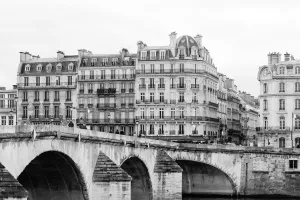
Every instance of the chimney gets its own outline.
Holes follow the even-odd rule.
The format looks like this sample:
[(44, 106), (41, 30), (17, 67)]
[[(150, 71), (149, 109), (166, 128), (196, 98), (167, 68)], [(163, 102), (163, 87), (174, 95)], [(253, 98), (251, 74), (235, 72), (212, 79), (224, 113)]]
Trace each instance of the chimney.
[(200, 48), (202, 45), (202, 36), (199, 34), (197, 34), (194, 38)]
[(40, 57), (39, 56), (32, 55), (32, 60), (36, 60)]
[(26, 61), (25, 57), (25, 53), (24, 52), (20, 52), (20, 61), (22, 62)]
[(272, 54), (270, 52), (268, 55), (268, 65), (271, 65), (272, 61)]
[(25, 61), (27, 61), (31, 60), (31, 54), (28, 52), (23, 53), (25, 54)]
[(64, 52), (60, 51), (57, 51), (57, 60), (59, 60), (64, 57), (65, 53), (64, 55)]
[(290, 59), (290, 54), (286, 52), (284, 55), (285, 61), (289, 61)]
[(270, 54), (270, 56), (269, 63), (270, 61), (269, 65), (273, 65), (280, 62), (281, 60), (281, 54), (279, 53), (274, 52)]
[(170, 46), (171, 48), (175, 48), (176, 44), (176, 39), (177, 33), (175, 32), (173, 32), (169, 35), (170, 39)]
[(13, 85), (13, 88), (14, 90), (17, 89), (17, 85)]

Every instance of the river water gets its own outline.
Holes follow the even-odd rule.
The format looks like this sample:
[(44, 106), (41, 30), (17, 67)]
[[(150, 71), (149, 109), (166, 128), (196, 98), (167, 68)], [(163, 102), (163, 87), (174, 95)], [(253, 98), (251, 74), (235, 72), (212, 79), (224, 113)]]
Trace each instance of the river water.
[[(237, 198), (223, 197), (183, 197), (183, 199), (181, 200), (266, 200), (266, 199), (270, 200), (274, 199), (279, 200), (287, 200), (287, 198), (281, 197), (283, 198), (276, 198), (272, 197), (268, 198), (264, 197), (257, 198), (253, 198), (241, 197)], [(299, 198), (297, 199), (293, 198), (289, 198), (288, 200), (299, 200)]]

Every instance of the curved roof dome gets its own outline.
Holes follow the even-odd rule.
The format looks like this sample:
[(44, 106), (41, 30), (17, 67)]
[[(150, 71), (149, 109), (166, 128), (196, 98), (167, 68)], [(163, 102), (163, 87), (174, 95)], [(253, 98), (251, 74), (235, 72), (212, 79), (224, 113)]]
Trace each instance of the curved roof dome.
[(190, 48), (194, 46), (198, 48), (198, 47), (197, 43), (193, 37), (186, 35), (182, 35), (184, 36), (179, 37), (176, 42), (176, 46), (177, 48), (183, 46), (189, 49)]

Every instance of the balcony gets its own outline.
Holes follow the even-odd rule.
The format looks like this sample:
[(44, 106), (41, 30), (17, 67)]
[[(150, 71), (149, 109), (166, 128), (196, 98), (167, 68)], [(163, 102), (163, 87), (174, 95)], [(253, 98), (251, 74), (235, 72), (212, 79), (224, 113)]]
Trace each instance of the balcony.
[(291, 129), (291, 128), (286, 126), (284, 127), (277, 126), (274, 126), (270, 127), (256, 127), (257, 134), (258, 133), (290, 133)]
[(193, 103), (198, 103), (198, 100), (193, 99), (192, 102)]
[(58, 85), (55, 81), (54, 83), (41, 83), (38, 85), (35, 83), (19, 83), (18, 85), (18, 89), (37, 89), (54, 88), (62, 88), (71, 89), (75, 89), (77, 84), (74, 82), (60, 82)]
[(97, 89), (97, 94), (98, 96), (103, 95), (115, 95), (116, 93), (116, 89), (114, 88), (109, 88), (107, 89)]
[(213, 107), (218, 108), (218, 104), (213, 102), (209, 101), (208, 105)]
[(38, 99), (34, 99), (34, 102), (39, 102), (41, 100)]
[(129, 91), (129, 93), (134, 93), (134, 89), (132, 88), (130, 88)]
[(84, 89), (80, 89), (79, 92), (80, 94), (84, 94)]
[(148, 89), (155, 89), (155, 84), (150, 84), (149, 86), (148, 84)]
[(192, 132), (193, 135), (198, 135), (198, 131), (194, 130)]
[(169, 133), (171, 135), (175, 135), (176, 133), (176, 131), (174, 130), (170, 130)]
[(67, 102), (73, 101), (70, 99), (72, 98), (67, 98), (66, 101)]
[(93, 108), (93, 104), (88, 104), (88, 108)]
[(158, 133), (158, 135), (164, 135), (164, 130), (159, 130)]
[(146, 84), (140, 84), (139, 87), (141, 89), (145, 89), (146, 88)]
[(176, 88), (176, 84), (170, 84), (170, 88), (173, 89), (175, 89)]
[(177, 88), (180, 89), (185, 89), (186, 88), (186, 84), (177, 84)]
[(112, 109), (116, 108), (116, 103), (98, 103), (97, 106), (98, 109), (104, 109), (104, 110), (108, 109)]
[(160, 89), (164, 89), (165, 88), (165, 84), (158, 84), (158, 88)]
[(170, 104), (176, 104), (176, 100), (170, 100)]
[(79, 108), (84, 108), (84, 104), (79, 104)]
[(178, 131), (178, 135), (184, 135), (184, 131)]
[(199, 89), (199, 84), (191, 84), (191, 88), (194, 89)]
[(93, 89), (89, 89), (88, 92), (90, 94), (94, 93), (93, 92)]
[(59, 102), (61, 100), (59, 98), (55, 98), (54, 101), (55, 102)]
[(184, 99), (180, 99), (179, 98), (178, 103), (184, 103), (185, 102)]
[(197, 57), (197, 55), (192, 55), (192, 59), (195, 60), (197, 60), (198, 55)]
[(128, 104), (129, 108), (133, 108), (134, 107), (134, 103), (130, 103)]
[(126, 103), (121, 103), (121, 108), (125, 108), (126, 107)]
[(179, 59), (184, 59), (184, 55), (179, 55)]
[(126, 91), (126, 89), (121, 89), (121, 93), (125, 93)]

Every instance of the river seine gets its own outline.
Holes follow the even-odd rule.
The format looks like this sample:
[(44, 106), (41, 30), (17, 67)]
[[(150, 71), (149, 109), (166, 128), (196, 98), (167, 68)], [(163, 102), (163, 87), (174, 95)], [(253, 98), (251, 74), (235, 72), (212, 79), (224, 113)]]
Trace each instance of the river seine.
[[(181, 200), (264, 200), (268, 199), (269, 200), (273, 199), (278, 200), (287, 200), (288, 199), (287, 198), (281, 197), (283, 198), (273, 198), (275, 197), (271, 198), (272, 197), (268, 198), (263, 197), (259, 198), (247, 198), (243, 197), (239, 198), (221, 197), (183, 197), (183, 199)], [(293, 198), (289, 198), (288, 200), (299, 200), (300, 199)]]

